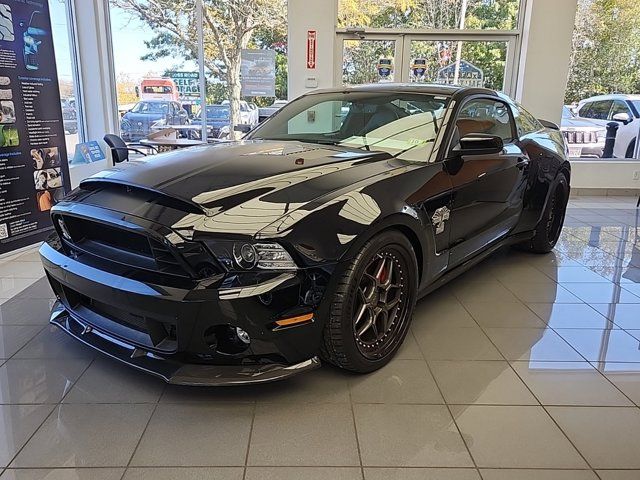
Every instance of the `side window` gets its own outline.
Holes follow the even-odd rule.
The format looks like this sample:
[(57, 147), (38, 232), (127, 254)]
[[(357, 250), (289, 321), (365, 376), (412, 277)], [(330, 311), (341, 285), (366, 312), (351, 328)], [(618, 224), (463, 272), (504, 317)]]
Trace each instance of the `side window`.
[(486, 99), (472, 100), (464, 104), (458, 115), (456, 122), (457, 132), (460, 138), (470, 134), (478, 133), (482, 133), (500, 136), (506, 144), (513, 141), (513, 123), (510, 116), (508, 106), (501, 101)]
[(625, 101), (621, 100), (614, 100), (611, 110), (610, 114), (609, 119), (612, 119), (614, 115), (618, 114), (619, 113), (627, 113), (629, 116), (629, 118), (633, 118), (633, 117), (630, 110)]
[(593, 104), (593, 102), (588, 102), (583, 105), (578, 111), (578, 116), (581, 117), (586, 118), (590, 118), (591, 112), (591, 108)]
[(611, 109), (612, 101), (608, 100), (606, 101), (599, 101), (593, 102), (590, 109), (589, 109), (587, 118), (590, 118), (602, 120), (607, 120)]
[(517, 131), (518, 137), (521, 137), (529, 133), (537, 131), (543, 128), (542, 124), (531, 114), (527, 111), (520, 105), (516, 104), (514, 111), (515, 122)]

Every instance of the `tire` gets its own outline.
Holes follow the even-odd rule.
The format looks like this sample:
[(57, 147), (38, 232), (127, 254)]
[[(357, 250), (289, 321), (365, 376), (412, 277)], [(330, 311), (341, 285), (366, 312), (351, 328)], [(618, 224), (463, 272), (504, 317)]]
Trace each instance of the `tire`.
[(555, 246), (561, 233), (564, 221), (569, 195), (569, 187), (567, 179), (563, 173), (559, 173), (554, 183), (542, 217), (536, 228), (535, 235), (530, 241), (527, 249), (535, 253), (549, 253)]
[(415, 252), (409, 240), (398, 231), (388, 230), (370, 239), (348, 265), (338, 278), (327, 321), (324, 328), (321, 356), (324, 360), (346, 370), (361, 373), (377, 370), (389, 362), (403, 342), (406, 336), (413, 313), (417, 295), (418, 271)]

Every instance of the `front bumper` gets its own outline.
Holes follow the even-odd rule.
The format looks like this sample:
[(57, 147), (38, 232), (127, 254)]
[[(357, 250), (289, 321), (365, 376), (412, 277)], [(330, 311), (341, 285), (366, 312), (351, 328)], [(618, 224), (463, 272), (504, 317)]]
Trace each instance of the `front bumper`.
[[(280, 330), (269, 328), (277, 311), (262, 304), (257, 296), (242, 297), (234, 289), (227, 298), (220, 290), (194, 289), (160, 286), (100, 270), (72, 258), (45, 241), (40, 250), (43, 266), (58, 300), (52, 311), (50, 322), (89, 346), (135, 368), (157, 376), (172, 384), (193, 385), (232, 385), (267, 382), (282, 379), (320, 366), (317, 355), (322, 333), (322, 325), (316, 321), (295, 328)], [(206, 332), (221, 325), (239, 327), (250, 335), (251, 343), (246, 350), (235, 353), (220, 353), (205, 342)], [(274, 304), (279, 295), (297, 299), (301, 287), (293, 278), (274, 286)], [(168, 326), (173, 334), (159, 341), (153, 341), (154, 334)]]
[(73, 337), (87, 345), (109, 356), (130, 366), (161, 378), (169, 384), (197, 386), (224, 386), (263, 383), (284, 379), (303, 372), (314, 369), (320, 366), (320, 362), (317, 356), (294, 365), (272, 364), (251, 366), (184, 364), (170, 359), (159, 357), (118, 340), (96, 330), (86, 323), (69, 313), (61, 302), (57, 300), (52, 309), (50, 323), (57, 326)]

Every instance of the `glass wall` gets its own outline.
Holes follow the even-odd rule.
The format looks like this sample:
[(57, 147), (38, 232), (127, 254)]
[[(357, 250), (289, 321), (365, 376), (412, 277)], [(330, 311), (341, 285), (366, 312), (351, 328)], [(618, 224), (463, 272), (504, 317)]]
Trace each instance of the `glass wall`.
[[(146, 0), (109, 0), (118, 107), (121, 118), (121, 137), (128, 142), (137, 142), (148, 139), (149, 134), (171, 127), (180, 139), (201, 140), (205, 120), (209, 139), (236, 138), (235, 125), (254, 126), (274, 109), (260, 109), (271, 105), (276, 99), (287, 99), (287, 29), (285, 0), (248, 0), (244, 2), (225, 2), (202, 0), (202, 18), (199, 13), (197, 0), (164, 0), (159, 8), (149, 9)], [(200, 70), (204, 70), (206, 109), (202, 112)], [(199, 59), (202, 52), (202, 66)]]
[(69, 21), (69, 0), (48, 0), (51, 19), (53, 43), (55, 52), (61, 103), (65, 135), (67, 154), (70, 159), (73, 157), (76, 145), (81, 141), (82, 129), (81, 103), (78, 97), (76, 60), (73, 42), (74, 37), (71, 25)]
[[(631, 0), (578, 0), (578, 6), (572, 46), (569, 75), (561, 126), (572, 157), (590, 160), (602, 158), (635, 161), (639, 158), (637, 137), (640, 130), (640, 21), (640, 4)], [(607, 144), (607, 130), (611, 139)]]
[(338, 32), (342, 43), (342, 84), (350, 84), (393, 81), (456, 84), (500, 90), (510, 94), (514, 93), (513, 77), (515, 72), (517, 40), (520, 33), (519, 17), (521, 9), (519, 0), (339, 0)]
[(517, 29), (520, 0), (360, 0), (339, 0), (338, 19), (338, 26), (342, 28), (351, 27), (430, 29), (482, 29), (513, 30)]

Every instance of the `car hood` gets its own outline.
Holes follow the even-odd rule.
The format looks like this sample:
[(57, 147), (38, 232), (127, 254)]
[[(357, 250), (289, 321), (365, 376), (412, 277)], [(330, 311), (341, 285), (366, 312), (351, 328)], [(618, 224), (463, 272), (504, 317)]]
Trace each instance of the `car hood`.
[(127, 112), (122, 118), (133, 122), (138, 121), (153, 121), (165, 118), (165, 115), (161, 113), (139, 113)]
[(561, 124), (561, 129), (569, 131), (572, 130), (591, 130), (589, 131), (606, 130), (603, 126), (593, 121), (587, 119), (575, 118), (563, 118)]
[(190, 229), (211, 232), (254, 235), (267, 225), (320, 197), (339, 190), (353, 190), (358, 182), (393, 169), (399, 166), (388, 153), (296, 142), (258, 141), (241, 142), (189, 148), (124, 163), (86, 179), (80, 184), (83, 189), (94, 189), (102, 184), (119, 184), (154, 192), (183, 202), (187, 215), (171, 227), (178, 230)]

